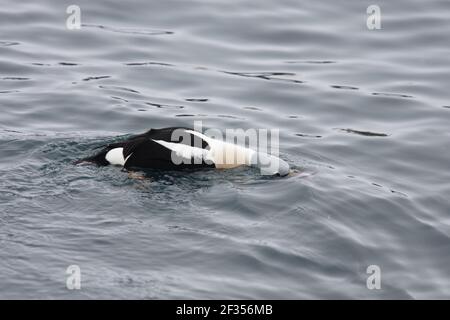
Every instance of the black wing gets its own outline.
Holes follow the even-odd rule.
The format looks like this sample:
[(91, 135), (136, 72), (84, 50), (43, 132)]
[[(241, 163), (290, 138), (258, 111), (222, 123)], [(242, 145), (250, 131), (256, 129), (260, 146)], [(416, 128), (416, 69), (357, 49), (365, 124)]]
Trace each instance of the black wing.
[(178, 129), (185, 130), (190, 130), (187, 128), (177, 128), (152, 129), (145, 133), (134, 137), (122, 144), (124, 158), (127, 159), (124, 168), (143, 168), (166, 169), (172, 169), (170, 170), (189, 168), (210, 167), (214, 167), (214, 165), (204, 163), (196, 164), (192, 158), (190, 164), (175, 164), (172, 160), (172, 150), (171, 150), (152, 140), (161, 140), (176, 143), (185, 143), (188, 141), (191, 146), (201, 146), (205, 149), (209, 147), (205, 141), (194, 135), (185, 133), (186, 135), (181, 137), (177, 140), (172, 140), (174, 131)]
[[(168, 127), (170, 128), (155, 129), (151, 129), (142, 135), (136, 137), (141, 137), (145, 135), (146, 137), (157, 140), (163, 140), (169, 142), (175, 142), (179, 143), (182, 142), (186, 144), (187, 141), (192, 146), (196, 146), (205, 149), (209, 148), (208, 143), (199, 137), (184, 131), (188, 130), (192, 130), (191, 128), (181, 127)], [(178, 139), (174, 138), (178, 137)]]
[(200, 146), (205, 149), (209, 148), (208, 144), (203, 139), (188, 133), (176, 140), (172, 140), (175, 130), (182, 130), (181, 133), (186, 130), (192, 130), (188, 128), (176, 127), (169, 127), (171, 128), (151, 129), (144, 133), (130, 137), (126, 140), (114, 143), (104, 146), (100, 152), (91, 157), (85, 158), (76, 162), (79, 163), (86, 161), (95, 163), (101, 166), (105, 166), (110, 163), (104, 158), (110, 150), (116, 148), (123, 148), (123, 155), (126, 160), (125, 168), (144, 168), (167, 169), (179, 169), (197, 167), (214, 167), (214, 165), (209, 165), (203, 162), (202, 164), (194, 164), (193, 159), (190, 165), (183, 164), (177, 165), (171, 161), (171, 150), (152, 140), (161, 140), (169, 142), (182, 143), (188, 142), (192, 146)]

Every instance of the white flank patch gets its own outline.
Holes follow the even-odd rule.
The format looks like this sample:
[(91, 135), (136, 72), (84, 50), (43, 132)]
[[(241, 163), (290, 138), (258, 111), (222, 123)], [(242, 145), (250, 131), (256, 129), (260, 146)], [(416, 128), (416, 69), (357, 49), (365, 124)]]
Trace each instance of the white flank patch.
[(208, 150), (179, 143), (168, 142), (163, 140), (157, 140), (151, 139), (155, 142), (174, 152), (176, 156), (185, 159), (189, 162), (193, 157), (195, 162), (198, 161), (200, 164), (202, 159), (206, 161), (213, 161), (210, 157), (210, 151)]
[(115, 148), (113, 149), (112, 149), (106, 154), (105, 159), (112, 165), (119, 165), (123, 166), (125, 164), (125, 160), (123, 154), (123, 148)]
[(243, 165), (251, 165), (251, 160), (253, 156), (256, 152), (253, 150), (245, 147), (215, 139), (213, 139), (199, 132), (191, 130), (187, 130), (185, 131), (201, 138), (207, 142), (210, 147), (210, 157), (214, 163), (217, 168), (231, 168)]

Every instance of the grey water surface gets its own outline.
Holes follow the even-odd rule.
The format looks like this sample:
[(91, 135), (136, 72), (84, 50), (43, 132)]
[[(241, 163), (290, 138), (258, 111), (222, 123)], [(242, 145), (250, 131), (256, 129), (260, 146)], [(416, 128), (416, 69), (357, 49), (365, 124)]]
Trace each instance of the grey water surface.
[[(318, 298), (371, 299), (450, 298), (450, 2), (446, 0), (360, 1), (303, 0), (227, 1), (223, 0), (39, 1), (2, 0), (0, 16), (0, 298), (63, 299), (273, 298), (278, 299)], [(158, 173), (144, 179), (133, 178), (117, 167), (74, 166), (74, 160), (92, 154), (93, 149), (122, 136), (168, 126), (192, 126), (195, 120), (201, 120), (205, 128), (280, 129), (280, 155), (299, 173), (283, 178), (262, 177), (252, 169)], [(373, 3), (381, 7), (382, 29), (368, 30), (366, 8)], [(81, 7), (81, 30), (68, 30), (66, 8), (73, 3)], [(81, 290), (66, 289), (67, 266), (78, 265), (81, 270)], [(381, 269), (381, 289), (367, 289), (367, 268), (374, 264)]]

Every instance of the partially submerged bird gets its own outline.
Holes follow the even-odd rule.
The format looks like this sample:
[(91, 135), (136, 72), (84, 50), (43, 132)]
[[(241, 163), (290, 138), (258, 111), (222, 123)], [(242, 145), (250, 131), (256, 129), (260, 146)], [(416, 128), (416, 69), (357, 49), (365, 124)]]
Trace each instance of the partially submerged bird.
[(241, 166), (251, 166), (259, 168), (262, 175), (275, 175), (284, 176), (288, 174), (290, 170), (288, 164), (278, 157), (241, 146), (209, 137), (197, 131), (180, 127), (169, 127), (171, 128), (152, 129), (142, 134), (130, 137), (123, 141), (107, 145), (98, 153), (93, 156), (75, 162), (80, 163), (86, 162), (94, 163), (100, 166), (113, 165), (121, 166), (127, 169), (156, 169), (171, 170), (205, 168), (215, 168), (220, 169), (233, 168)]

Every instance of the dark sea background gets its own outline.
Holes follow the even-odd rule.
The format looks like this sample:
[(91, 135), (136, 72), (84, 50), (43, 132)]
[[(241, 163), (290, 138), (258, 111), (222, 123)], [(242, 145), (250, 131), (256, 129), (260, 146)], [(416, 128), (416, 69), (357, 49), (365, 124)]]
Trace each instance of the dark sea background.
[[(354, 298), (369, 299), (450, 298), (450, 4), (448, 0), (369, 1), (353, 0), (181, 1), (29, 1), (1, 0), (0, 23), (0, 298), (55, 299), (111, 298), (115, 299), (222, 298), (245, 299)], [(182, 173), (158, 173), (146, 179), (134, 179), (117, 167), (74, 166), (73, 161), (92, 154), (93, 149), (124, 136), (166, 126), (192, 126), (194, 120), (202, 120), (205, 128), (280, 129), (280, 156), (300, 173), (284, 178), (262, 177), (252, 169)], [(81, 30), (66, 29), (66, 7), (74, 3), (81, 7)], [(368, 30), (366, 8), (373, 4), (381, 6), (382, 30)], [(75, 264), (81, 268), (81, 290), (66, 289), (66, 267)], [(368, 265), (378, 265), (381, 270), (381, 290), (369, 290), (366, 285)]]

